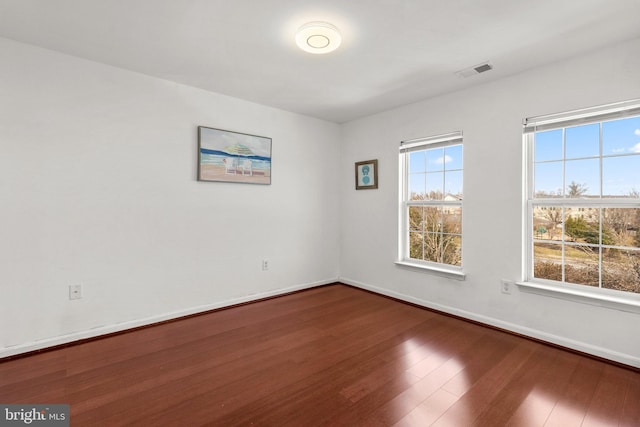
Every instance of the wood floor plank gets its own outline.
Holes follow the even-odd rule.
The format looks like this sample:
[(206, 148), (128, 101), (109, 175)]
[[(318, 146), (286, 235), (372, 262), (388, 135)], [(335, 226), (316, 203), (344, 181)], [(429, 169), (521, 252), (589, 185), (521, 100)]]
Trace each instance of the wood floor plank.
[[(366, 418), (367, 422), (381, 421), (385, 425), (393, 425), (419, 406), (434, 393), (441, 389), (462, 373), (467, 366), (476, 366), (480, 364), (490, 365), (495, 358), (514, 347), (512, 342), (507, 348), (498, 345), (503, 338), (500, 334), (486, 334), (487, 330), (482, 333), (478, 331), (465, 333), (463, 327), (461, 331), (454, 328), (455, 334), (462, 333), (466, 337), (467, 349), (451, 349), (448, 358), (443, 359), (443, 363), (414, 385), (380, 406)], [(345, 414), (346, 418), (352, 414)]]
[(430, 426), (435, 422), (457, 401), (459, 397), (441, 388), (435, 392), (413, 410), (393, 426), (397, 427)]
[[(533, 355), (519, 369), (514, 371), (511, 379), (491, 400), (474, 423), (479, 426), (506, 425), (513, 422), (513, 417), (521, 406), (523, 401), (535, 390), (539, 390), (553, 382), (566, 382), (576, 365), (575, 358), (567, 358), (565, 352), (549, 347), (538, 347)], [(553, 377), (549, 373), (548, 366), (553, 366)]]
[[(516, 389), (523, 387), (527, 390), (526, 396), (522, 396), (518, 406), (504, 425), (515, 427), (532, 427), (544, 425), (555, 406), (559, 397), (564, 392), (565, 386), (575, 371), (579, 360), (573, 355), (558, 349), (546, 348), (540, 348), (554, 354), (555, 358), (548, 365), (536, 370), (531, 370), (521, 377), (519, 385)], [(511, 393), (510, 388), (506, 388), (504, 392)], [(548, 366), (554, 367), (549, 370)]]
[(601, 425), (640, 426), (640, 373), (561, 350), (344, 285), (332, 285), (150, 327), (0, 363), (0, 403), (69, 403), (72, 425), (145, 426), (205, 425), (224, 426), (264, 425), (271, 426), (367, 426), (542, 426)]
[(623, 369), (613, 366), (605, 366), (602, 374), (584, 418), (581, 427), (597, 427), (611, 425), (618, 425), (621, 413), (625, 402), (620, 397), (620, 391), (626, 395), (627, 385), (626, 373)]
[(478, 417), (494, 402), (496, 397), (513, 378), (514, 372), (518, 371), (522, 365), (526, 363), (535, 351), (535, 346), (527, 341), (521, 341), (511, 351), (498, 359), (482, 378), (432, 425), (437, 426), (464, 425), (474, 425)]
[[(640, 425), (640, 375), (626, 375), (627, 381), (627, 389), (623, 400), (624, 400), (623, 408), (620, 414), (620, 420), (619, 427), (636, 427)], [(618, 391), (615, 396), (620, 396)]]
[(563, 427), (580, 426), (584, 419), (585, 415), (603, 371), (606, 365), (590, 359), (585, 358), (580, 360), (578, 368), (573, 373), (544, 425), (547, 427)]
[[(515, 342), (508, 335), (491, 330), (487, 330), (478, 344), (474, 346), (474, 350), (472, 354), (464, 358), (464, 369), (444, 385), (443, 389), (460, 397), (466, 393), (479, 381), (485, 376), (491, 365), (496, 363), (499, 358), (508, 353), (515, 347)], [(456, 349), (455, 354), (461, 355)]]

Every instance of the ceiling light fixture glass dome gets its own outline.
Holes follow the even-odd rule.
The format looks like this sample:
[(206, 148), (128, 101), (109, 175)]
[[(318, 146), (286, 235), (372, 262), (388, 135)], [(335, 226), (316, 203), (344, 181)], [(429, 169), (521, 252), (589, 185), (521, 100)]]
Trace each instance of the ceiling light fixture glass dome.
[(315, 54), (322, 54), (332, 52), (340, 46), (342, 39), (340, 32), (334, 25), (325, 22), (318, 21), (306, 23), (297, 30), (295, 39), (298, 46), (304, 51)]

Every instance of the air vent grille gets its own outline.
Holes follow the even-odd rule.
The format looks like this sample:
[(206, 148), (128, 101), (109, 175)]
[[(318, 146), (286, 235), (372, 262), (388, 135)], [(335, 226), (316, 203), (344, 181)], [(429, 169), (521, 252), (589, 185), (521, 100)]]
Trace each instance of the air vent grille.
[(466, 78), (482, 73), (489, 71), (493, 69), (493, 65), (488, 62), (485, 62), (466, 69), (458, 71), (455, 74), (462, 78)]

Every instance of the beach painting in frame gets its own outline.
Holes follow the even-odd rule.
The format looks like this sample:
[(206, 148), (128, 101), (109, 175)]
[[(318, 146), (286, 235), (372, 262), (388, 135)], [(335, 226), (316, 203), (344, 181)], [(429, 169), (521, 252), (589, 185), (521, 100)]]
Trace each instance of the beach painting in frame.
[(271, 181), (271, 138), (206, 127), (198, 126), (199, 159), (198, 168), (198, 180), (270, 185)]

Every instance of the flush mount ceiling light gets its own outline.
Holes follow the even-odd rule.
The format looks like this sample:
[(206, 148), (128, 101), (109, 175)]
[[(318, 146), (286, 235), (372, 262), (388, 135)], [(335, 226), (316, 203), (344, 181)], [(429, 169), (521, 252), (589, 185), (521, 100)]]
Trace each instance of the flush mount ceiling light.
[(302, 50), (315, 54), (322, 54), (331, 52), (338, 48), (341, 43), (341, 36), (339, 30), (331, 24), (319, 21), (317, 22), (310, 22), (300, 27), (296, 33), (295, 39), (297, 44)]

